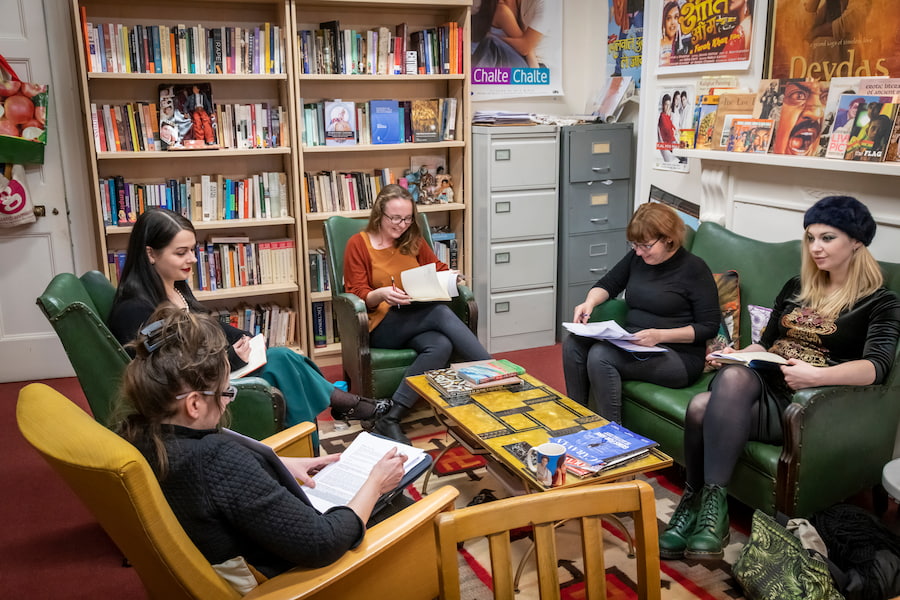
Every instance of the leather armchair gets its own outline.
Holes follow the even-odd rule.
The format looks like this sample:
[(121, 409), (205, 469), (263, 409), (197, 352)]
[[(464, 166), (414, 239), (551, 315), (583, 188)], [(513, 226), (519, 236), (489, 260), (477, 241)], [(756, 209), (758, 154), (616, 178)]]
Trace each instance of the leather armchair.
[[(165, 499), (150, 466), (136, 448), (96, 422), (63, 395), (43, 384), (30, 384), (20, 391), (16, 414), (20, 432), (82, 500), (136, 570), (150, 598), (170, 600), (212, 598), (234, 600), (241, 598), (213, 569), (185, 533)], [(331, 565), (317, 569), (295, 569), (268, 580), (249, 593), (244, 599), (353, 598), (368, 596), (397, 599), (424, 600), (438, 596), (437, 555), (433, 519), (437, 513), (451, 509), (458, 492), (454, 488), (445, 487), (368, 530), (362, 544)], [(313, 423), (301, 423), (263, 441), (281, 455), (312, 456)], [(398, 565), (418, 565), (413, 569), (398, 568)]]
[[(106, 277), (98, 271), (89, 271), (80, 278), (70, 273), (61, 273), (55, 276), (36, 302), (56, 332), (74, 369), (96, 420), (107, 426), (117, 399), (121, 377), (131, 358), (107, 328), (106, 321), (113, 303), (115, 289)], [(262, 378), (246, 377), (232, 382), (238, 389), (238, 395), (230, 407), (232, 429), (255, 439), (266, 437), (283, 429), (285, 411), (284, 398), (279, 391)]]
[[(327, 252), (327, 263), (332, 296), (332, 308), (337, 320), (340, 335), (344, 376), (354, 393), (373, 398), (390, 397), (401, 383), (406, 370), (416, 357), (415, 351), (410, 349), (397, 350), (374, 348), (370, 346), (367, 309), (363, 301), (355, 295), (344, 291), (343, 269), (345, 248), (349, 239), (365, 227), (367, 220), (335, 216), (325, 220), (324, 229)], [(463, 285), (458, 285), (459, 295), (448, 304), (473, 333), (477, 333), (477, 305), (470, 289)], [(419, 212), (419, 224), (427, 243), (434, 247), (426, 216)]]

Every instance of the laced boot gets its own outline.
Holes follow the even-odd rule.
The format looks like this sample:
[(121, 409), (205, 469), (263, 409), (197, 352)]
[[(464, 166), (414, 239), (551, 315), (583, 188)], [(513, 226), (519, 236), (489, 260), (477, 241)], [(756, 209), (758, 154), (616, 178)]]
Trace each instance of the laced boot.
[(702, 490), (700, 504), (696, 526), (692, 535), (688, 538), (685, 553), (686, 558), (699, 560), (708, 559), (721, 559), (724, 553), (723, 548), (730, 536), (727, 502), (727, 492), (725, 487), (716, 485), (705, 485)]
[(673, 513), (665, 530), (659, 537), (659, 550), (661, 559), (679, 559), (684, 556), (687, 540), (694, 531), (697, 519), (698, 507), (700, 496), (690, 486), (686, 485), (681, 500)]
[(363, 421), (364, 428), (370, 428), (374, 421), (387, 413), (392, 404), (390, 399), (375, 400), (357, 395), (335, 388), (332, 392), (330, 397), (332, 417), (336, 420), (343, 420), (349, 424), (350, 419)]
[(384, 436), (399, 442), (412, 445), (410, 440), (403, 433), (400, 423), (409, 410), (404, 406), (394, 403), (390, 410), (375, 422), (374, 428), (376, 432)]

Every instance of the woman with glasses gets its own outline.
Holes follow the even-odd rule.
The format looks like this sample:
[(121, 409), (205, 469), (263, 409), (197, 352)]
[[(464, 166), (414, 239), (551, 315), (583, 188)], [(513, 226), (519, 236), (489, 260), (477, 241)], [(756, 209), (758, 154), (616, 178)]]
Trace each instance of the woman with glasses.
[[(417, 358), (407, 369), (405, 376), (419, 375), (426, 371), (447, 367), (452, 354), (462, 361), (489, 359), (489, 355), (469, 328), (444, 304), (426, 302), (413, 304), (402, 288), (400, 275), (402, 271), (431, 263), (440, 271), (448, 270), (448, 266), (439, 260), (424, 239), (419, 228), (416, 205), (410, 193), (401, 186), (391, 184), (384, 187), (377, 196), (365, 229), (349, 239), (345, 250), (344, 269), (345, 290), (361, 298), (368, 308), (371, 346), (390, 349), (411, 348), (417, 352)], [(404, 381), (393, 395), (393, 408), (376, 422), (375, 429), (381, 434), (399, 441), (408, 442), (399, 424), (419, 397)]]
[(594, 308), (624, 292), (628, 309), (625, 328), (634, 334), (633, 343), (639, 346), (662, 346), (666, 352), (629, 352), (605, 341), (570, 334), (563, 343), (563, 365), (568, 397), (591, 408), (610, 421), (621, 422), (621, 379), (645, 381), (672, 388), (686, 387), (700, 376), (705, 365), (706, 344), (718, 331), (720, 316), (716, 283), (705, 262), (681, 247), (686, 225), (672, 208), (658, 203), (647, 203), (639, 207), (628, 224), (626, 233), (631, 251), (590, 289), (584, 302), (574, 308), (573, 323), (587, 323)]
[(208, 314), (185, 311), (168, 302), (152, 313), (149, 326), (144, 327), (129, 346), (136, 358), (125, 368), (117, 431), (141, 451), (155, 473), (168, 503), (188, 536), (217, 572), (242, 593), (248, 593), (263, 576), (272, 577), (295, 566), (315, 568), (330, 564), (359, 544), (365, 533), (365, 526), (380, 496), (395, 489), (402, 479), (405, 456), (392, 449), (376, 463), (361, 489), (348, 504), (321, 513), (314, 508), (296, 480), (314, 488), (310, 474), (339, 459), (339, 454), (313, 458), (278, 458), (268, 447), (220, 427), (235, 390), (229, 384), (228, 343), (217, 321)]
[[(187, 283), (197, 259), (195, 254), (196, 236), (192, 223), (178, 213), (162, 208), (150, 208), (139, 216), (130, 235), (125, 263), (120, 276), (119, 284), (108, 321), (111, 332), (123, 345), (134, 339), (140, 328), (146, 324), (151, 313), (162, 303), (169, 302), (182, 309), (194, 313), (207, 313), (207, 309), (195, 299)], [(277, 347), (266, 350), (267, 363), (252, 374), (263, 378), (281, 391), (285, 398), (287, 411), (286, 422), (288, 426), (307, 421), (314, 422), (317, 416), (330, 405), (333, 418), (373, 420), (388, 410), (388, 403), (362, 398), (338, 389), (323, 376), (316, 365), (310, 359), (287, 348)], [(231, 368), (236, 369), (245, 366), (250, 353), (249, 333), (227, 324), (221, 324), (230, 346), (228, 352)]]

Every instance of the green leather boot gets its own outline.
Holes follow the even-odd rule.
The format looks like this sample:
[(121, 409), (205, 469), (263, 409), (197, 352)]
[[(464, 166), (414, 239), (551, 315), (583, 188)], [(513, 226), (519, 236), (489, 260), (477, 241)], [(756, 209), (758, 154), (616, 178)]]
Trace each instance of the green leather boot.
[(679, 503), (672, 515), (666, 529), (659, 537), (659, 550), (661, 559), (681, 559), (684, 555), (688, 538), (694, 531), (697, 518), (699, 495), (689, 486), (685, 486), (685, 490)]
[(696, 526), (692, 535), (688, 538), (685, 553), (686, 558), (699, 560), (708, 559), (721, 559), (723, 555), (723, 547), (730, 537), (726, 488), (718, 485), (705, 485), (702, 490)]

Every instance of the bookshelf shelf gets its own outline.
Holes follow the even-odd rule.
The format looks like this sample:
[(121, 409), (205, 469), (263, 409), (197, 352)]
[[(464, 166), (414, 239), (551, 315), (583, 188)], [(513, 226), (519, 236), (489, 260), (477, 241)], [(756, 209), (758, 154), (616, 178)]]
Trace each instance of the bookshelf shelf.
[[(359, 211), (321, 212), (310, 212), (306, 214), (307, 221), (323, 221), (333, 216), (343, 216), (353, 218), (367, 218), (369, 214), (369, 210), (363, 210)], [(417, 206), (419, 212), (428, 213), (441, 213), (451, 211), (462, 211), (466, 210), (466, 205), (458, 203), (449, 203), (447, 204), (423, 205)]]
[(194, 293), (197, 299), (202, 301), (209, 300), (241, 299), (249, 297), (296, 292), (299, 290), (297, 283), (288, 283), (286, 284), (254, 285), (229, 288), (213, 291), (195, 291)]
[(417, 154), (422, 150), (427, 150), (453, 148), (462, 148), (466, 146), (466, 142), (457, 140), (440, 142), (424, 143), (382, 144), (383, 145), (360, 144), (349, 146), (319, 146), (303, 147), (303, 152), (307, 154), (336, 153), (370, 152), (377, 151), (384, 152), (394, 150), (400, 150), (408, 152), (412, 154)]
[[(236, 219), (205, 221), (197, 221), (191, 222), (197, 231), (203, 230), (226, 229), (263, 227), (285, 225), (291, 225), (295, 223), (294, 217), (286, 217), (284, 218), (262, 219)], [(106, 226), (106, 235), (126, 235), (131, 233), (132, 226)]]
[(256, 157), (268, 155), (291, 155), (291, 147), (279, 147), (277, 148), (234, 149), (202, 150), (164, 151), (154, 151), (134, 152), (130, 151), (102, 152), (97, 153), (97, 160), (140, 160), (218, 158), (228, 158), (254, 156)]
[(407, 74), (377, 75), (364, 74), (356, 75), (314, 74), (301, 74), (296, 78), (300, 81), (316, 81), (345, 82), (349, 80), (360, 82), (387, 81), (394, 83), (413, 83), (429, 81), (460, 81), (465, 80), (467, 76), (464, 74), (433, 74), (429, 75)]
[(222, 74), (176, 73), (123, 73), (101, 72), (87, 72), (87, 80), (144, 80), (157, 82), (180, 81), (226, 81), (235, 80), (244, 81), (287, 80), (287, 73), (270, 74), (262, 73)]
[(850, 161), (813, 157), (733, 152), (709, 150), (684, 150), (674, 150), (675, 155), (707, 161), (714, 161), (726, 163), (747, 164), (781, 167), (843, 172), (851, 170), (856, 173), (896, 176), (900, 175), (900, 163), (883, 163), (856, 161)]

